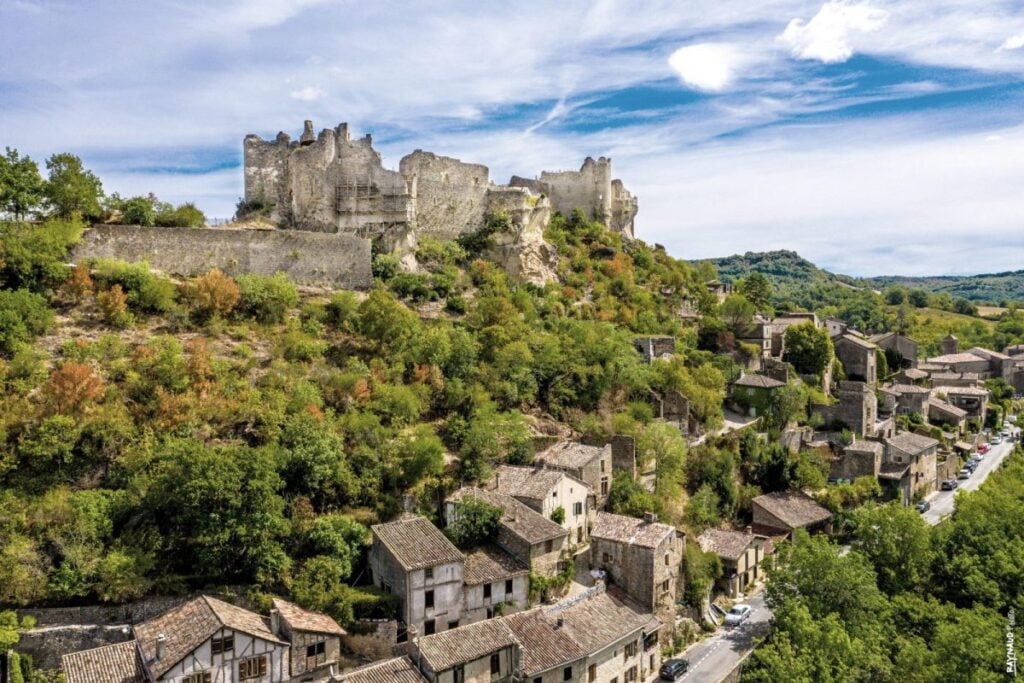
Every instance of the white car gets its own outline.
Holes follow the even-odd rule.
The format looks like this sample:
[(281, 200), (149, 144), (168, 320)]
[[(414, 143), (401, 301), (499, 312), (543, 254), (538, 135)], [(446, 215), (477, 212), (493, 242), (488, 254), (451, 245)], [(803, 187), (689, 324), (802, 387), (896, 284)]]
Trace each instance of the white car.
[(741, 604), (737, 604), (732, 607), (725, 617), (725, 624), (728, 626), (738, 626), (750, 616), (752, 609), (749, 605)]
[(1002, 437), (998, 435), (991, 437), (990, 444), (993, 445), (998, 445), (1002, 443)]

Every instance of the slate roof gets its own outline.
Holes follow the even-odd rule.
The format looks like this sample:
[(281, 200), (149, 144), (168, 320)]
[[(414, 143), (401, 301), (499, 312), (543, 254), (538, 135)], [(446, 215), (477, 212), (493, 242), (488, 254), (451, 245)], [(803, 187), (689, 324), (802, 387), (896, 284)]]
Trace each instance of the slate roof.
[(709, 529), (700, 534), (697, 540), (699, 545), (704, 552), (713, 552), (725, 560), (736, 561), (743, 555), (756, 537), (743, 531), (719, 529)]
[(610, 587), (604, 591), (568, 606), (558, 605), (544, 609), (546, 618), (556, 620), (561, 616), (562, 624), (561, 628), (588, 654), (599, 652), (610, 645), (634, 632), (660, 625), (654, 616), (620, 590)]
[(419, 638), (417, 642), (418, 650), (433, 672), (440, 673), (460, 664), (465, 664), (505, 648), (519, 645), (518, 641), (503, 619), (490, 619)]
[(539, 461), (552, 466), (564, 469), (581, 469), (593, 461), (602, 457), (610, 448), (605, 446), (593, 446), (575, 442), (560, 442), (536, 455), (535, 460)]
[(533, 500), (542, 500), (559, 484), (562, 477), (566, 476), (563, 472), (535, 467), (518, 467), (505, 465), (496, 468), (494, 482), (498, 491), (517, 497), (527, 498)]
[(780, 491), (755, 497), (751, 503), (759, 505), (768, 512), (781, 520), (791, 528), (798, 528), (826, 520), (832, 517), (832, 513), (809, 496), (799, 491)]
[(466, 554), (463, 582), (468, 585), (476, 585), (501, 581), (518, 576), (527, 575), (529, 570), (527, 566), (505, 551), (495, 546), (485, 546)]
[(967, 412), (953, 405), (935, 398), (931, 398), (929, 401), (929, 410), (934, 409), (958, 419), (966, 418)]
[(542, 608), (531, 610), (510, 615), (505, 620), (512, 632), (523, 647), (523, 674), (528, 677), (538, 675), (544, 672), (580, 659), (588, 654), (565, 630), (556, 626), (557, 622), (546, 617)]
[(395, 521), (372, 526), (371, 531), (388, 549), (403, 568), (407, 571), (449, 563), (463, 561), (463, 555), (442, 532), (427, 519), (419, 516), (407, 515)]
[[(153, 676), (160, 677), (221, 628), (229, 628), (269, 642), (288, 645), (270, 630), (267, 620), (255, 613), (208, 596), (200, 596), (151, 620), (136, 625), (133, 630), (142, 652), (143, 659)], [(166, 652), (163, 658), (156, 660), (156, 640), (158, 635), (164, 635)]]
[(598, 511), (594, 520), (591, 531), (591, 538), (613, 541), (642, 547), (655, 548), (659, 545), (668, 537), (676, 534), (676, 528), (667, 524), (656, 522), (647, 522), (642, 519)]
[(341, 636), (346, 635), (346, 631), (332, 618), (324, 614), (306, 610), (295, 604), (287, 601), (275, 598), (272, 602), (273, 607), (279, 611), (282, 618), (293, 630)]
[(858, 453), (869, 453), (877, 455), (881, 455), (884, 446), (879, 442), (866, 440), (856, 440), (844, 448), (845, 452)]
[(340, 678), (334, 679), (339, 683), (425, 683), (426, 680), (408, 657), (403, 656), (391, 659), (375, 662), (340, 674)]
[(1010, 360), (1010, 356), (1004, 353), (990, 350), (980, 347), (972, 347), (966, 352), (987, 360), (997, 359), (998, 360)]
[(734, 386), (743, 386), (761, 388), (775, 388), (785, 386), (785, 383), (764, 375), (754, 374), (745, 374), (734, 382)]
[(918, 454), (930, 448), (938, 446), (939, 442), (935, 439), (912, 432), (901, 432), (890, 438), (886, 439), (887, 444), (899, 450), (912, 455)]
[(451, 502), (456, 502), (466, 497), (474, 497), (502, 509), (503, 513), (501, 523), (508, 531), (517, 536), (531, 546), (552, 539), (567, 536), (569, 532), (560, 525), (530, 508), (509, 495), (495, 491), (465, 487), (454, 492), (446, 499)]
[(926, 372), (917, 368), (907, 368), (909, 369), (902, 370), (902, 374), (907, 378), (911, 380), (918, 380), (927, 378), (930, 375)]
[(61, 659), (61, 668), (65, 675), (66, 683), (145, 683), (147, 679), (143, 665), (138, 653), (136, 640), (129, 641), (63, 655)]

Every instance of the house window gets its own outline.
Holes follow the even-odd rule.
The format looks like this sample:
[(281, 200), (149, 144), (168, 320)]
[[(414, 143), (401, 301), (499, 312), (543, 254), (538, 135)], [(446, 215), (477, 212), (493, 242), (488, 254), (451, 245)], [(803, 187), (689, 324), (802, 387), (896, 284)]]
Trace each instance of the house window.
[(625, 647), (624, 652), (624, 659), (628, 659), (635, 656), (637, 653), (638, 646), (636, 641), (628, 643)]
[(453, 683), (465, 683), (465, 675), (464, 666), (460, 665), (453, 669)]
[(424, 634), (429, 635), (434, 634), (436, 631), (435, 619), (431, 619), (424, 622)]
[(637, 668), (635, 665), (629, 669), (626, 674), (625, 679), (628, 682), (633, 682), (637, 680)]
[(214, 637), (211, 646), (211, 651), (213, 655), (221, 654), (233, 651), (233, 634), (219, 637)]
[(425, 592), (425, 607), (428, 609), (432, 609), (434, 606), (434, 590), (429, 590)]
[(533, 682), (534, 683), (543, 683), (542, 678), (543, 677), (534, 677)]
[(575, 502), (573, 508), (574, 515), (578, 516), (583, 514), (583, 506), (582, 502)]
[(563, 681), (572, 681), (572, 667), (570, 666), (563, 669)]
[(513, 580), (509, 579), (505, 581), (505, 594), (510, 596), (513, 592)]
[(253, 657), (243, 660), (239, 664), (239, 678), (243, 680), (265, 676), (267, 672), (267, 660), (266, 656), (262, 655), (261, 656)]
[(612, 559), (611, 555), (609, 553), (605, 552), (603, 553), (602, 554), (602, 562), (605, 563), (610, 563)]
[(490, 599), (492, 596), (492, 585), (488, 583), (484, 585), (483, 590), (483, 595), (484, 599)]
[(501, 669), (500, 662), (500, 655), (497, 653), (490, 655), (490, 672), (492, 676), (499, 674)]
[(596, 664), (591, 664), (588, 668), (588, 679), (589, 683), (596, 681), (597, 669)]
[(306, 667), (317, 666), (326, 663), (326, 655), (325, 642), (321, 641), (306, 647)]
[(670, 560), (669, 555), (666, 554), (664, 557), (664, 563), (667, 567), (670, 563)]
[(667, 579), (662, 582), (661, 590), (666, 593), (669, 589), (670, 585), (670, 581)]
[(433, 568), (426, 568), (425, 571), (425, 580), (432, 580), (433, 578)]
[(602, 477), (600, 484), (600, 490), (602, 496), (608, 495), (608, 491), (609, 487), (607, 477)]
[(578, 526), (577, 531), (577, 543), (582, 543), (583, 541), (583, 528)]
[(452, 620), (454, 621), (449, 621), (447, 626), (448, 630), (456, 629), (459, 625), (459, 620)]
[(487, 607), (486, 610), (486, 619), (491, 619), (495, 616), (493, 607)]
[(548, 540), (545, 544), (545, 553), (549, 553), (553, 551), (553, 540)]
[(557, 490), (553, 490), (555, 491), (552, 491), (552, 498), (557, 498)]
[(603, 473), (606, 471), (606, 463), (603, 459), (600, 462), (600, 472)]
[(182, 679), (181, 683), (211, 683), (212, 676), (211, 672), (205, 672), (195, 673), (185, 677)]

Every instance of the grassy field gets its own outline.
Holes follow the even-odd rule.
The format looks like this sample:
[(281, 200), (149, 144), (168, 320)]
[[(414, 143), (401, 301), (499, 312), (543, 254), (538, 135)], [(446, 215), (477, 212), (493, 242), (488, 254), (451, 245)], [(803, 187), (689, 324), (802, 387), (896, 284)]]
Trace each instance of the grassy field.
[(994, 306), (978, 306), (978, 312), (980, 317), (990, 319), (997, 319), (1008, 310), (1007, 308)]
[(986, 336), (990, 335), (995, 325), (993, 321), (932, 308), (914, 309), (913, 322), (909, 331), (909, 336), (918, 341), (924, 356), (938, 355), (941, 339), (952, 333), (959, 338), (961, 350), (984, 344)]

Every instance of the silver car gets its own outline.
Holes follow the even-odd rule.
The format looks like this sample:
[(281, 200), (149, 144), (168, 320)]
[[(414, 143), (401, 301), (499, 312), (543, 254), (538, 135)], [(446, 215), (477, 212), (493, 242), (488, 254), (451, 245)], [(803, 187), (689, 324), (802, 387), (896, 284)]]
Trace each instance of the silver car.
[(752, 609), (749, 605), (741, 604), (737, 604), (732, 607), (725, 617), (725, 624), (728, 626), (737, 626), (741, 624), (750, 616)]

